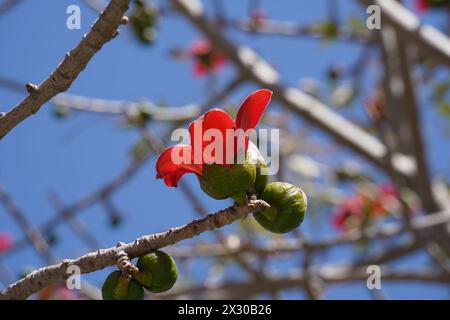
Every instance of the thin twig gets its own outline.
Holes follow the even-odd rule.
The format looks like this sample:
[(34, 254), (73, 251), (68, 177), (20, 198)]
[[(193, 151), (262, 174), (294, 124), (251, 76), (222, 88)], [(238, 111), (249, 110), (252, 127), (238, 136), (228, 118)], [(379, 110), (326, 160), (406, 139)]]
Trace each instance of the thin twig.
[(2, 15), (9, 11), (10, 10), (21, 2), (23, 1), (21, 0), (3, 0), (3, 1), (0, 5), (0, 15)]
[[(296, 288), (305, 286), (305, 277), (303, 272), (298, 270), (297, 272), (290, 272), (291, 275), (277, 276), (273, 276), (269, 277), (263, 281), (257, 281), (253, 280), (242, 282), (237, 282), (231, 281), (220, 284), (207, 284), (193, 287), (181, 288), (172, 291), (161, 295), (164, 299), (188, 298), (193, 296), (211, 299), (245, 299), (274, 290), (283, 290)], [(314, 274), (325, 283), (330, 284), (336, 284), (366, 281), (368, 276), (366, 267), (356, 268), (341, 266), (324, 266), (314, 268)], [(438, 273), (431, 269), (425, 269), (417, 271), (405, 270), (391, 270), (382, 268), (382, 280), (388, 282), (398, 282), (411, 281), (449, 285), (450, 281), (446, 276)]]
[(109, 41), (117, 35), (119, 25), (128, 22), (123, 13), (127, 11), (130, 0), (111, 0), (107, 8), (102, 12), (89, 33), (85, 35), (78, 45), (67, 54), (64, 59), (45, 81), (38, 85), (31, 84), (27, 84), (27, 88), (29, 95), (20, 103), (2, 117), (0, 117), (0, 140), (21, 122), (38, 111), (41, 107), (44, 104), (59, 93), (67, 90), (80, 73), (87, 65), (96, 52), (100, 50), (105, 43)]
[(183, 226), (171, 229), (165, 232), (142, 237), (130, 243), (105, 249), (101, 249), (95, 252), (91, 252), (73, 260), (65, 260), (61, 263), (36, 270), (10, 286), (0, 294), (0, 299), (25, 299), (32, 294), (47, 286), (49, 286), (67, 277), (67, 268), (72, 265), (77, 265), (80, 269), (81, 273), (88, 273), (96, 271), (112, 265), (116, 264), (116, 256), (119, 251), (123, 250), (131, 259), (148, 253), (154, 250), (174, 244), (178, 242), (198, 235), (204, 232), (216, 229), (232, 223), (237, 220), (245, 218), (249, 214), (270, 206), (262, 200), (251, 200), (248, 204), (240, 206), (235, 206), (225, 209), (199, 220), (195, 220), (190, 223)]
[[(311, 122), (321, 128), (343, 144), (346, 145), (378, 166), (385, 168), (385, 164), (387, 151), (385, 146), (377, 139), (350, 121), (333, 111), (317, 99), (295, 88), (283, 86), (280, 82), (279, 75), (273, 67), (256, 53), (248, 47), (238, 47), (216, 28), (211, 23), (203, 14), (203, 10), (199, 1), (195, 0), (171, 0), (175, 7), (182, 14), (196, 27), (202, 32), (233, 61), (243, 75), (251, 79), (258, 84), (273, 91), (273, 97), (287, 107)], [(409, 176), (415, 173), (403, 167), (402, 164), (392, 159), (394, 167), (403, 175)]]
[(25, 235), (28, 243), (31, 243), (33, 247), (37, 252), (43, 258), (46, 263), (53, 263), (57, 260), (52, 255), (49, 250), (48, 245), (40, 231), (33, 226), (28, 220), (24, 213), (20, 210), (9, 195), (1, 185), (0, 188), (0, 201), (11, 215), (20, 227)]

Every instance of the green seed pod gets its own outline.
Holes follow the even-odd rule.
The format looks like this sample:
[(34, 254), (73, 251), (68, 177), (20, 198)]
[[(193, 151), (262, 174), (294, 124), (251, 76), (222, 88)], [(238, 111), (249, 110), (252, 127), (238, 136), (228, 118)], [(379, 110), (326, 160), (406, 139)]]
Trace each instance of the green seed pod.
[(144, 296), (144, 291), (141, 285), (134, 280), (129, 278), (123, 277), (120, 271), (117, 270), (109, 274), (102, 287), (102, 294), (103, 300), (143, 300)]
[(178, 273), (175, 260), (167, 254), (161, 251), (155, 251), (139, 258), (137, 264), (139, 271), (133, 274), (134, 279), (144, 286), (148, 290), (154, 293), (159, 293), (164, 292), (172, 288), (177, 279)]
[(244, 204), (247, 200), (247, 194), (252, 193), (258, 193), (263, 191), (268, 182), (268, 175), (261, 174), (261, 169), (267, 167), (264, 159), (260, 153), (256, 145), (249, 141), (248, 149), (246, 156), (246, 160), (244, 164), (237, 164), (227, 167), (215, 164), (211, 165), (205, 165), (203, 169), (203, 175), (198, 177), (201, 188), (204, 192), (213, 198), (220, 200), (232, 197), (238, 204)]
[(236, 164), (229, 167), (225, 167), (217, 164), (207, 165), (203, 166), (203, 172), (202, 176), (198, 176), (201, 188), (208, 195), (215, 199), (225, 199), (231, 197), (240, 199), (245, 198), (246, 193), (252, 190), (256, 175), (256, 167), (254, 164), (247, 163), (243, 164)]
[(260, 195), (259, 198), (267, 202), (271, 207), (254, 214), (255, 218), (260, 225), (267, 230), (274, 233), (284, 233), (292, 231), (302, 223), (307, 207), (307, 199), (305, 193), (299, 188), (288, 183), (278, 182), (274, 182), (268, 184), (264, 190)]
[(255, 180), (254, 187), (255, 192), (259, 194), (260, 193), (265, 189), (268, 183), (269, 177), (270, 176), (261, 174), (261, 170), (264, 168), (268, 168), (266, 164), (262, 164), (256, 167), (256, 176)]

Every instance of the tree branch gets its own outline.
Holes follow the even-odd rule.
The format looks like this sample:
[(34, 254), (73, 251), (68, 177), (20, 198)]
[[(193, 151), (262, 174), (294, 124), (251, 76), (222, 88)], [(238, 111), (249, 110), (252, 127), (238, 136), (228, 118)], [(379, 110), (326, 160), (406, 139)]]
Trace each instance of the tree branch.
[(0, 184), (0, 201), (16, 222), (19, 226), (25, 235), (27, 243), (33, 244), (31, 245), (43, 259), (47, 263), (53, 263), (56, 261), (50, 252), (48, 245), (43, 236), (41, 232), (37, 229), (30, 223), (25, 215), (16, 205), (12, 199)]
[(365, 6), (373, 5), (373, 2), (380, 7), (383, 21), (385, 20), (390, 24), (395, 27), (398, 32), (407, 40), (414, 43), (423, 52), (427, 54), (434, 59), (445, 65), (450, 65), (450, 40), (446, 35), (430, 25), (426, 25), (421, 24), (419, 18), (406, 8), (400, 3), (394, 0), (358, 0)]
[(251, 49), (247, 47), (239, 47), (234, 44), (217, 29), (203, 14), (203, 9), (200, 1), (190, 0), (171, 0), (175, 7), (181, 13), (232, 60), (244, 76), (258, 84), (273, 91), (273, 97), (287, 107), (319, 127), (339, 141), (382, 168), (386, 168), (386, 161), (391, 161), (395, 169), (403, 176), (412, 176), (415, 170), (403, 166), (397, 154), (391, 159), (386, 159), (388, 153), (385, 145), (368, 133), (342, 116), (334, 112), (319, 100), (297, 89), (284, 86), (280, 81), (278, 73), (267, 62)]
[[(237, 20), (228, 19), (223, 22), (224, 27), (237, 30), (255, 35), (281, 36), (286, 37), (308, 37), (316, 39), (322, 39), (323, 35), (319, 32), (315, 30), (313, 25), (301, 25), (295, 22), (287, 21), (267, 20), (269, 19), (264, 20), (260, 26), (255, 27), (253, 20), (248, 18), (246, 19), (235, 19)], [(365, 43), (369, 41), (368, 37), (356, 34), (354, 32), (343, 30), (341, 28), (334, 39), (342, 41), (356, 42)]]
[(435, 212), (438, 208), (433, 198), (431, 180), (429, 176), (427, 161), (425, 154), (426, 147), (424, 142), (418, 109), (417, 101), (415, 95), (415, 91), (411, 77), (411, 71), (409, 51), (406, 43), (402, 39), (398, 37), (398, 33), (389, 25), (385, 25), (381, 31), (380, 43), (382, 48), (385, 61), (385, 66), (387, 82), (388, 109), (387, 111), (393, 119), (395, 114), (399, 114), (404, 116), (397, 116), (398, 127), (393, 128), (398, 135), (398, 139), (404, 152), (413, 154), (417, 167), (417, 173), (414, 178), (416, 191), (419, 195), (420, 193), (424, 208), (429, 212)]
[(68, 276), (66, 272), (67, 268), (72, 265), (77, 265), (80, 269), (81, 273), (88, 273), (96, 271), (115, 264), (115, 256), (120, 250), (124, 250), (130, 258), (141, 256), (154, 250), (174, 244), (178, 242), (198, 235), (206, 231), (212, 230), (230, 224), (239, 219), (246, 218), (248, 214), (258, 211), (269, 206), (268, 204), (261, 200), (252, 200), (246, 205), (230, 207), (199, 220), (195, 220), (183, 226), (171, 229), (165, 232), (141, 237), (130, 243), (106, 249), (101, 249), (95, 252), (91, 252), (73, 260), (65, 260), (61, 263), (39, 269), (31, 273), (17, 282), (11, 285), (0, 294), (0, 299), (25, 299), (34, 293), (47, 286), (54, 284)]
[[(138, 161), (131, 161), (124, 170), (111, 180), (98, 189), (84, 196), (72, 204), (66, 205), (58, 211), (58, 214), (51, 218), (39, 228), (40, 232), (44, 235), (48, 235), (55, 228), (61, 224), (74, 218), (80, 212), (108, 198), (116, 191), (127, 183), (130, 179), (134, 177), (150, 156), (151, 152), (148, 152), (143, 158)], [(28, 243), (27, 239), (22, 239), (15, 242), (9, 250), (1, 255), (4, 256), (12, 254), (19, 251), (21, 249), (25, 248)]]
[[(262, 281), (230, 282), (219, 284), (208, 284), (174, 290), (170, 292), (162, 294), (164, 299), (173, 299), (180, 298), (185, 299), (194, 297), (196, 298), (219, 299), (248, 299), (256, 295), (265, 293), (274, 290), (283, 290), (296, 288), (305, 286), (305, 275), (301, 270), (286, 276), (271, 276)], [(363, 267), (355, 269), (344, 266), (324, 266), (315, 268), (314, 275), (327, 284), (336, 284), (366, 281), (368, 276), (366, 267)], [(445, 274), (436, 273), (433, 269), (421, 269), (420, 271), (408, 270), (391, 270), (382, 268), (382, 277), (383, 281), (394, 282), (418, 282), (440, 284), (447, 285), (450, 280)]]
[[(310, 242), (300, 241), (297, 239), (291, 239), (270, 241), (263, 246), (255, 246), (243, 244), (235, 247), (230, 247), (223, 244), (199, 244), (193, 247), (177, 247), (170, 250), (171, 255), (178, 258), (190, 258), (213, 257), (219, 258), (240, 255), (252, 254), (262, 256), (289, 254), (300, 252), (307, 247), (316, 252), (322, 252), (336, 248), (337, 246), (354, 245), (364, 240), (390, 239), (402, 235), (409, 231), (425, 235), (429, 234), (450, 222), (450, 212), (449, 210), (427, 215), (412, 219), (410, 226), (406, 227), (399, 223), (393, 222), (380, 227), (369, 227), (364, 230), (358, 230), (350, 231), (342, 235), (331, 237)], [(417, 244), (423, 246), (420, 241), (416, 241)], [(389, 260), (385, 256), (384, 261)], [(409, 241), (405, 247), (410, 245)]]
[(4, 0), (0, 5), (0, 15), (2, 15), (4, 14), (20, 3), (23, 0)]
[(27, 84), (27, 88), (29, 95), (20, 103), (0, 118), (0, 140), (5, 136), (16, 126), (21, 122), (39, 110), (43, 104), (59, 93), (67, 90), (80, 73), (87, 65), (96, 52), (100, 50), (105, 43), (109, 41), (117, 35), (119, 25), (128, 22), (124, 15), (128, 8), (130, 0), (111, 0), (107, 8), (102, 12), (97, 20), (92, 27), (90, 32), (84, 36), (80, 43), (66, 55), (64, 59), (45, 81), (39, 85)]

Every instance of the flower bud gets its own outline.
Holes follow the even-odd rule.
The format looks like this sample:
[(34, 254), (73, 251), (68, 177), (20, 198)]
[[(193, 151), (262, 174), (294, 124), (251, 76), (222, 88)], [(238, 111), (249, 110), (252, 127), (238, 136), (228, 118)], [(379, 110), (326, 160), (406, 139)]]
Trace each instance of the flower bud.
[(263, 192), (260, 193), (259, 198), (267, 202), (271, 207), (260, 211), (254, 214), (254, 216), (258, 223), (265, 229), (274, 233), (284, 233), (292, 231), (302, 223), (307, 207), (307, 199), (305, 193), (299, 188), (288, 183), (278, 182), (274, 182), (267, 185)]
[(121, 271), (117, 270), (109, 274), (102, 287), (102, 296), (104, 300), (143, 300), (144, 296), (144, 291), (141, 285), (134, 280), (133, 279), (122, 276)]
[(154, 293), (159, 293), (164, 292), (172, 288), (177, 279), (178, 273), (175, 260), (167, 254), (161, 251), (155, 251), (139, 258), (136, 266), (140, 269), (133, 274), (133, 278), (141, 284), (148, 290)]

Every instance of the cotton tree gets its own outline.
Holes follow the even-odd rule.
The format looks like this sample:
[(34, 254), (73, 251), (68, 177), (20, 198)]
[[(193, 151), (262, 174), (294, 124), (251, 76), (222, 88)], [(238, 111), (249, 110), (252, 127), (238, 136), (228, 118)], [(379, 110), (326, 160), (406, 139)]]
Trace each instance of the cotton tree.
[[(60, 24), (61, 30), (49, 31), (39, 22), (33, 27), (39, 36), (20, 54), (28, 60), (22, 68), (14, 50), (18, 50), (21, 31), (16, 15), (22, 10), (31, 18), (43, 11), (44, 3), (3, 0), (0, 4), (0, 22), (16, 21), (7, 35), (2, 35), (5, 46), (5, 74), (0, 72), (0, 91), (5, 97), (0, 106), (0, 215), (6, 224), (0, 226), (0, 279), (2, 299), (145, 299), (208, 298), (231, 299), (254, 298), (390, 298), (428, 298), (423, 288), (443, 299), (450, 283), (450, 219), (448, 126), (450, 77), (449, 2), (444, 0), (373, 0), (319, 1), (312, 5), (301, 2), (248, 1), (238, 5), (227, 1), (174, 0), (63, 1), (46, 18)], [(58, 48), (63, 59), (44, 76), (25, 65), (39, 66), (40, 51), (51, 55)], [(35, 144), (36, 158), (17, 159), (29, 143)], [(64, 56), (65, 45), (51, 43), (52, 36), (75, 40)], [(414, 294), (390, 287), (389, 283), (415, 284)], [(346, 291), (352, 283), (359, 291), (355, 295)], [(55, 136), (65, 141), (56, 152)], [(106, 213), (110, 226), (98, 220)], [(33, 188), (32, 198), (22, 192)], [(83, 169), (88, 158), (89, 172)]]

